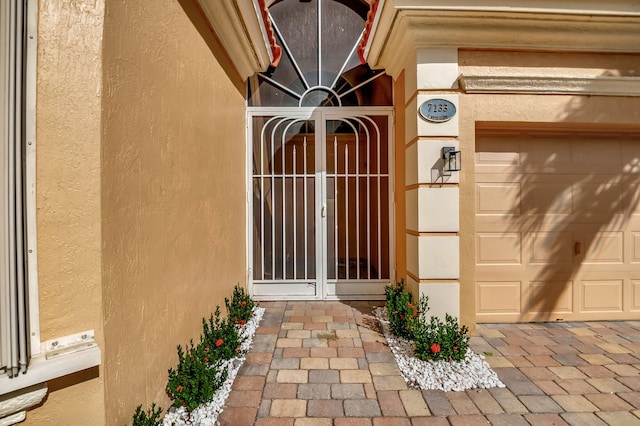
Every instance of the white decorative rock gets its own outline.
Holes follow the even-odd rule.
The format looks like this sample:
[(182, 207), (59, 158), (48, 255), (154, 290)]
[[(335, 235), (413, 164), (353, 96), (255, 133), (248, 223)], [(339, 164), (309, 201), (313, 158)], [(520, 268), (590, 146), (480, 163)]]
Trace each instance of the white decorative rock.
[(374, 312), (381, 326), (383, 333), (407, 384), (416, 388), (447, 391), (462, 391), (467, 389), (478, 388), (505, 387), (496, 374), (484, 360), (483, 356), (475, 353), (469, 348), (463, 361), (424, 361), (415, 357), (415, 346), (413, 342), (398, 337), (392, 334), (389, 329), (389, 323), (386, 319), (386, 309), (377, 307)]

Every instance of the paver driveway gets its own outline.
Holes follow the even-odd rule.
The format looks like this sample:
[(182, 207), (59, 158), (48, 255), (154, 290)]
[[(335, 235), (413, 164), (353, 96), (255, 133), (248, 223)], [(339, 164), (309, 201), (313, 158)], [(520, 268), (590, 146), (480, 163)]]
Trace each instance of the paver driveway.
[(470, 346), (477, 352), (491, 354), (487, 360), (507, 387), (460, 392), (420, 391), (406, 386), (371, 313), (372, 306), (380, 306), (381, 302), (263, 302), (266, 312), (246, 361), (239, 373), (219, 421), (221, 425), (336, 426), (509, 425), (640, 425), (640, 321), (536, 324), (488, 324), (479, 326)]

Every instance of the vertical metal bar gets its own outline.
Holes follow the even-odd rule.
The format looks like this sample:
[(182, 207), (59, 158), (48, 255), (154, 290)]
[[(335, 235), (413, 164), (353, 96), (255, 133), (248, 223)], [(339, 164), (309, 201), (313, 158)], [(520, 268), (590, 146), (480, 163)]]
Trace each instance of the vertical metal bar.
[(326, 226), (327, 224), (326, 213), (323, 218), (322, 211), (318, 211), (318, 207), (322, 207), (326, 200), (326, 180), (327, 172), (325, 152), (327, 137), (325, 114), (321, 111), (311, 113), (309, 121), (314, 127), (313, 135), (314, 139), (314, 186), (315, 190), (314, 197), (314, 217), (316, 221), (314, 224), (318, 230), (315, 234), (315, 242), (314, 284), (316, 289), (315, 296), (324, 299), (327, 293), (327, 269), (326, 254), (328, 251), (326, 238), (327, 234)]
[[(274, 168), (276, 152), (275, 154), (275, 147), (276, 133), (279, 125), (288, 118), (281, 116), (273, 116), (263, 124), (261, 132), (261, 151), (266, 142), (265, 137), (267, 126), (274, 122), (273, 128), (271, 131), (269, 139), (271, 145), (271, 149), (269, 155), (269, 163), (272, 167), (269, 171), (269, 178), (271, 183), (270, 187), (271, 201), (271, 259), (271, 278), (275, 280), (275, 214), (275, 172)], [(264, 219), (263, 220), (262, 252), (263, 272), (262, 278), (265, 279), (266, 269), (264, 261), (265, 259), (265, 246)], [(263, 192), (262, 207), (261, 213), (264, 218), (264, 208), (267, 202)], [(263, 182), (265, 174), (261, 165)], [(261, 164), (263, 164), (264, 160), (261, 157)]]
[(334, 223), (333, 235), (334, 241), (334, 247), (335, 275), (336, 281), (339, 277), (339, 271), (338, 267), (339, 261), (338, 232), (339, 234), (338, 221), (338, 153), (338, 140), (337, 136), (334, 136), (334, 151), (333, 155), (334, 159)]
[[(265, 202), (264, 179), (264, 142), (265, 144), (264, 135), (264, 127), (261, 129), (260, 144), (260, 205), (261, 213), (260, 222), (260, 234), (261, 242), (260, 240), (261, 262), (261, 280), (265, 280), (265, 241), (266, 237), (265, 233), (264, 212)], [(267, 123), (262, 125), (266, 128)]]
[(276, 124), (272, 132), (271, 137), (271, 168), (270, 172), (271, 178), (271, 186), (270, 190), (271, 194), (271, 241), (272, 247), (271, 254), (272, 258), (271, 267), (271, 279), (274, 280), (276, 279), (276, 275), (275, 244), (275, 207), (275, 159), (276, 155), (275, 148), (275, 135), (277, 124)]
[(367, 261), (368, 259), (367, 265), (368, 269), (367, 276), (371, 280), (371, 259), (370, 224), (370, 183), (371, 179), (370, 168), (370, 155), (371, 137), (367, 122), (374, 126), (378, 138), (380, 137), (378, 128), (374, 121), (369, 116), (360, 116), (355, 118), (362, 127), (365, 133), (367, 149)]
[(303, 187), (304, 195), (304, 260), (304, 280), (308, 279), (308, 221), (307, 217), (308, 213), (308, 205), (307, 182), (307, 137), (305, 136), (303, 140), (303, 163), (304, 161), (303, 170), (304, 175), (303, 179), (304, 189)]
[[(359, 124), (361, 129), (364, 130), (365, 142), (367, 149), (367, 174), (366, 178), (367, 182), (367, 195), (369, 201), (369, 183), (370, 179), (369, 173), (370, 161), (370, 147), (371, 139), (369, 131), (366, 122), (362, 118), (368, 119), (365, 115), (364, 117), (357, 117), (356, 119)], [(371, 270), (370, 247), (370, 209), (369, 202), (368, 200), (367, 205), (367, 274), (367, 279), (371, 279)]]
[(27, 338), (25, 292), (25, 277), (24, 240), (25, 236), (23, 218), (23, 183), (22, 179), (23, 149), (23, 136), (22, 131), (23, 125), (22, 94), (23, 80), (22, 82), (23, 64), (22, 56), (24, 37), (24, 2), (17, 2), (17, 21), (16, 42), (16, 99), (21, 99), (16, 104), (15, 174), (16, 190), (16, 278), (18, 311), (19, 363), (20, 369), (26, 369), (27, 363)]
[(17, 304), (16, 243), (16, 182), (17, 168), (21, 164), (16, 162), (16, 152), (18, 125), (16, 115), (19, 107), (16, 70), (17, 60), (17, 17), (16, 2), (10, 2), (10, 34), (9, 59), (10, 63), (9, 70), (9, 84), (10, 98), (8, 128), (8, 154), (7, 159), (9, 167), (8, 174), (9, 202), (8, 207), (8, 239), (9, 243), (8, 256), (9, 263), (8, 267), (9, 277), (8, 277), (10, 305), (9, 333), (10, 339), (10, 361), (8, 367), (8, 373), (11, 378), (19, 372), (19, 364), (18, 310)]
[(263, 148), (268, 142), (266, 139), (267, 127), (273, 122), (275, 122), (269, 138), (271, 145), (271, 149), (268, 157), (271, 168), (268, 172), (270, 181), (271, 207), (271, 244), (272, 248), (271, 253), (271, 278), (275, 277), (275, 235), (274, 202), (275, 204), (274, 189), (275, 184), (273, 167), (275, 160), (274, 144), (276, 131), (279, 124), (277, 121), (283, 121), (283, 116), (273, 116), (264, 123), (262, 128), (260, 142), (261, 156), (260, 160), (261, 164), (261, 171), (262, 195), (261, 204), (262, 236), (261, 252), (262, 268), (262, 279), (265, 279), (266, 270), (265, 261), (266, 239), (264, 219), (264, 210), (267, 203), (264, 191), (264, 183), (266, 174), (264, 170), (264, 157)]
[(377, 193), (378, 191), (377, 200), (377, 210), (378, 218), (377, 222), (378, 228), (377, 230), (378, 234), (378, 247), (377, 251), (378, 255), (378, 266), (377, 270), (379, 279), (381, 275), (381, 254), (382, 250), (381, 243), (381, 190), (380, 186), (381, 182), (380, 153), (380, 133), (378, 130), (376, 139), (377, 141)]
[[(365, 131), (368, 142), (368, 153), (370, 152), (369, 148), (371, 144), (371, 139), (370, 132), (367, 126), (368, 126), (364, 121), (366, 121), (372, 126), (376, 133), (377, 155), (376, 164), (377, 162), (377, 171), (373, 176), (369, 175), (368, 182), (373, 178), (377, 179), (378, 186), (377, 213), (378, 219), (377, 226), (378, 240), (377, 244), (378, 256), (378, 266), (377, 270), (378, 278), (381, 277), (380, 269), (381, 269), (381, 205), (381, 188), (380, 186), (382, 173), (380, 168), (381, 164), (381, 158), (380, 151), (381, 139), (380, 130), (374, 120), (368, 116), (362, 116), (363, 121), (360, 121)], [(371, 269), (371, 265), (369, 261), (369, 269)]]
[(286, 184), (285, 186), (286, 178), (286, 157), (285, 153), (286, 149), (286, 131), (284, 131), (282, 136), (281, 145), (281, 152), (282, 162), (281, 169), (282, 191), (282, 216), (281, 220), (282, 232), (282, 265), (283, 269), (282, 274), (283, 279), (287, 279), (286, 272), (286, 247), (287, 243), (286, 238)]
[(317, 10), (318, 16), (317, 32), (318, 42), (318, 85), (322, 87), (322, 9), (321, 5), (323, 0), (318, 0), (318, 6)]
[(367, 139), (367, 246), (368, 276), (370, 280), (372, 278), (370, 273), (371, 269), (371, 207), (371, 190), (370, 186), (371, 182), (370, 170), (371, 164), (371, 157), (370, 159), (371, 151), (371, 140), (369, 136)]
[[(12, 302), (9, 295), (10, 285), (7, 262), (9, 246), (7, 238), (3, 238), (0, 242), (0, 358), (0, 370), (10, 365), (10, 307)], [(2, 234), (7, 236), (9, 227), (7, 214), (8, 210), (7, 204), (10, 192), (7, 179), (9, 156), (7, 151), (9, 142), (8, 121), (9, 108), (2, 108), (0, 118), (0, 136), (2, 143), (0, 147), (0, 161), (2, 161), (0, 171), (0, 189), (2, 193), (0, 200), (0, 223)], [(10, 32), (10, 2), (2, 1), (0, 5), (0, 30), (3, 34), (0, 38), (0, 65), (2, 69), (0, 73), (1, 78), (0, 85), (0, 98), (2, 102), (10, 98), (9, 91), (12, 86), (7, 80), (9, 76), (8, 71), (10, 62), (9, 58)]]
[(359, 160), (359, 135), (356, 126), (354, 130), (355, 144), (356, 155), (355, 158), (355, 168), (356, 190), (356, 195), (355, 199), (356, 205), (356, 260), (358, 266), (356, 270), (356, 278), (360, 280), (360, 215), (360, 197)]
[(345, 268), (346, 274), (346, 279), (349, 279), (350, 275), (349, 274), (349, 188), (348, 165), (349, 152), (348, 147), (348, 142), (345, 142), (345, 152), (344, 156), (345, 160), (345, 248), (346, 264)]
[(295, 144), (293, 146), (293, 175), (292, 179), (293, 185), (292, 184), (293, 207), (293, 253), (293, 278), (297, 280), (297, 174), (296, 176), (297, 168), (297, 152)]

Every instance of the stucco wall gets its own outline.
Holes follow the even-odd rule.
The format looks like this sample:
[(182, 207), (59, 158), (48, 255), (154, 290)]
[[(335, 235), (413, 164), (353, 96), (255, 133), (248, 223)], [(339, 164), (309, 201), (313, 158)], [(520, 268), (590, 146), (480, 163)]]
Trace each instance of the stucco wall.
[(542, 75), (552, 73), (556, 75), (571, 76), (582, 76), (586, 75), (597, 76), (637, 76), (640, 71), (640, 56), (628, 54), (595, 53), (543, 52), (515, 52), (459, 49), (459, 64), (461, 73), (506, 74), (510, 75), (519, 74)]
[[(100, 61), (104, 6), (102, 1), (39, 0), (37, 92), (37, 222), (41, 340), (46, 340), (94, 328), (99, 346), (104, 347), (102, 328), (100, 193), (100, 129), (102, 70)], [(102, 377), (97, 378), (98, 368), (49, 382), (49, 392), (44, 404), (28, 413), (26, 424), (104, 425), (104, 397)]]
[[(395, 240), (396, 282), (404, 278), (406, 283), (406, 218), (405, 193), (406, 189), (405, 176), (405, 134), (403, 125), (396, 125), (394, 131), (394, 156), (395, 164), (394, 168), (395, 174), (394, 180), (395, 202)], [(394, 105), (396, 105), (395, 114), (395, 123), (404, 123), (405, 88), (404, 71), (394, 83)], [(412, 293), (417, 295), (417, 289), (411, 289)]]
[(148, 406), (153, 400), (168, 408), (165, 390), (168, 368), (177, 364), (176, 345), (199, 337), (202, 316), (207, 316), (231, 294), (233, 284), (245, 285), (245, 106), (243, 92), (227, 76), (210, 47), (211, 41), (201, 36), (181, 5), (175, 0), (143, 1), (107, 2), (103, 50), (105, 67), (104, 85), (102, 157), (103, 272), (104, 288), (106, 415), (108, 424), (122, 424), (128, 422), (138, 402)]

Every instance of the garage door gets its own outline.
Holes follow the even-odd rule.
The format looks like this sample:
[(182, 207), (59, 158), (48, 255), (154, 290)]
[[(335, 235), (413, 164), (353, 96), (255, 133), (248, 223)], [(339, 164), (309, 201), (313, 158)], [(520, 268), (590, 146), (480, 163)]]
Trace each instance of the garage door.
[(639, 319), (640, 314), (640, 138), (638, 134), (570, 133), (546, 133), (485, 132), (478, 135), (476, 143), (475, 211), (476, 310), (477, 322), (556, 321)]

